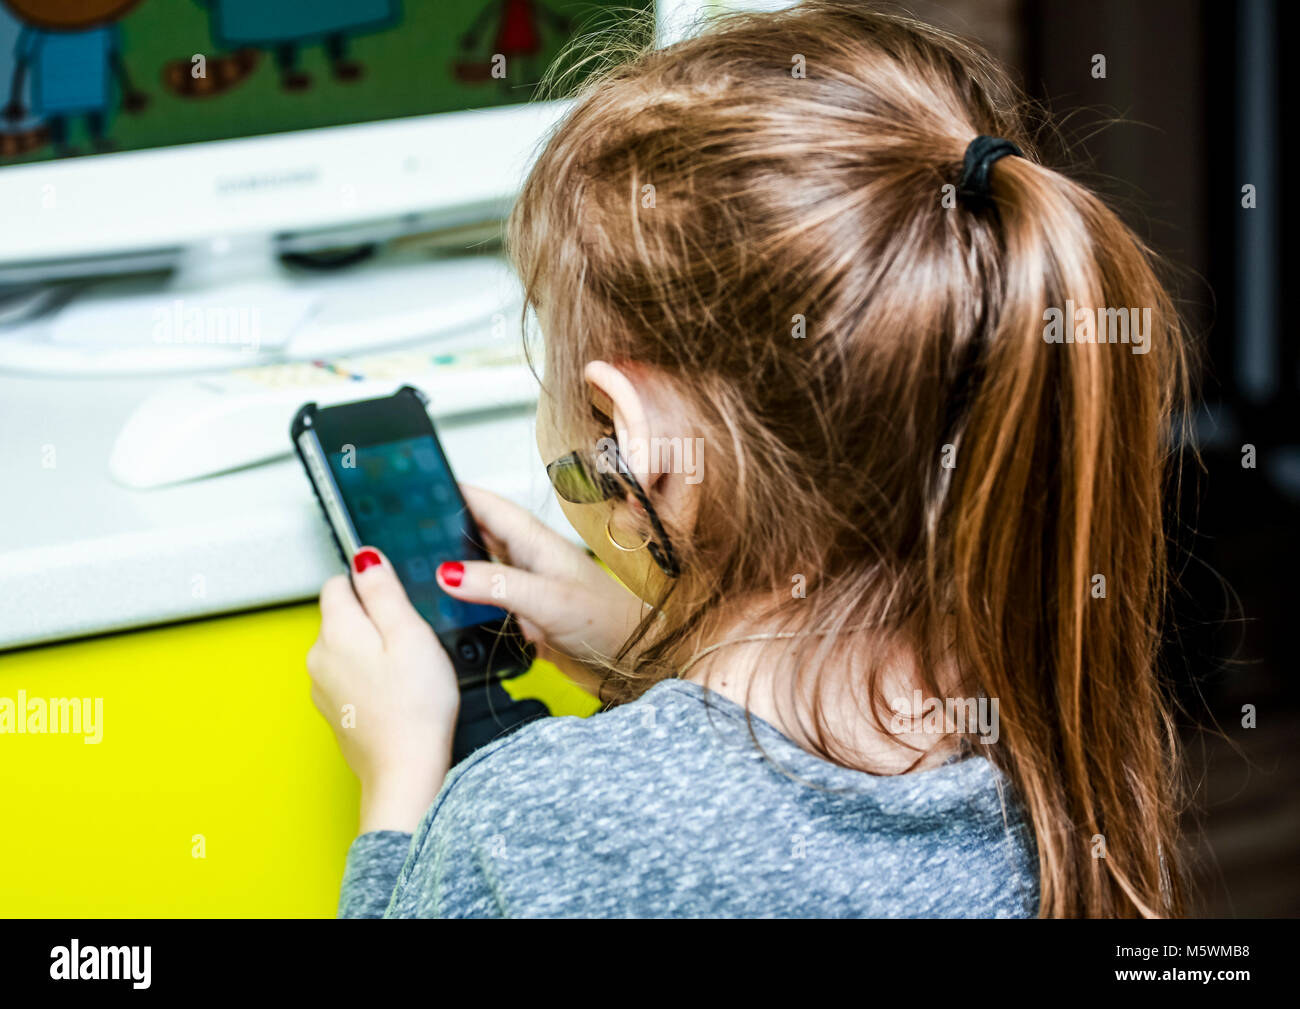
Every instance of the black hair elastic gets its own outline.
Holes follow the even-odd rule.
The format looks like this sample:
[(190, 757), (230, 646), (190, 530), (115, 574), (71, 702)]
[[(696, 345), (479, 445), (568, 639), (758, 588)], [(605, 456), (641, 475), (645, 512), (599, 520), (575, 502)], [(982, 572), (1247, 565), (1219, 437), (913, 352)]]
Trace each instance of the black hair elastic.
[(988, 204), (991, 198), (989, 179), (991, 166), (1002, 157), (1010, 155), (1023, 156), (1022, 150), (1013, 142), (1002, 138), (984, 135), (979, 135), (970, 142), (965, 153), (962, 172), (958, 185), (958, 193), (966, 202), (979, 206)]

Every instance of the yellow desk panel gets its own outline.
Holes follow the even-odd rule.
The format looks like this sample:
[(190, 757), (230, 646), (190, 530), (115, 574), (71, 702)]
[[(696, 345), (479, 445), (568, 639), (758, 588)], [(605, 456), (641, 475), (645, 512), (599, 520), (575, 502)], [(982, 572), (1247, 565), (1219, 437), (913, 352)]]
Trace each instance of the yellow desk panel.
[[(0, 698), (102, 698), (102, 742), (89, 745), (83, 735), (0, 732), (0, 866), (0, 917), (237, 917), (334, 915), (345, 852), (357, 829), (358, 785), (337, 750), (331, 732), (310, 703), (304, 657), (317, 632), (319, 619), (314, 603), (0, 654)], [(542, 698), (555, 714), (589, 715), (599, 704), (548, 664), (540, 663), (508, 685), (512, 695)]]

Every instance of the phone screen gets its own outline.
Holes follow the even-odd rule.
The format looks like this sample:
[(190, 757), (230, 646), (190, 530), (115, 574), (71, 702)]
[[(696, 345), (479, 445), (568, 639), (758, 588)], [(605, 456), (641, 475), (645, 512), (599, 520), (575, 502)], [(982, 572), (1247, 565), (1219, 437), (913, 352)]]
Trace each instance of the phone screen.
[(473, 523), (436, 439), (426, 435), (355, 447), (325, 454), (332, 474), (361, 542), (379, 548), (393, 564), (416, 609), (440, 634), (504, 620), (507, 613), (498, 607), (460, 602), (438, 588), (435, 576), (438, 565), (448, 561), (488, 558), (483, 548), (473, 540)]

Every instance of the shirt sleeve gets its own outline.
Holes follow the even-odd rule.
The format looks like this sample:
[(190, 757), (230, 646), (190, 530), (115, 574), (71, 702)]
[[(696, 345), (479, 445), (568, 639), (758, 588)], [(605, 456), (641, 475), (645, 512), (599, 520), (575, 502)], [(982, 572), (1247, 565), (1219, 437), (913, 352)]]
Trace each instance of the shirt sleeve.
[(382, 918), (392, 897), (398, 878), (411, 846), (412, 834), (398, 831), (386, 830), (364, 833), (354, 840), (347, 854), (338, 907), (338, 918)]
[(503, 856), (515, 848), (506, 842), (507, 824), (512, 817), (510, 801), (503, 797), (511, 778), (509, 761), (486, 761), (492, 753), (513, 752), (513, 742), (527, 731), (527, 727), (481, 748), (451, 771), (440, 794), (417, 829), (408, 858), (399, 873), (388, 916), (399, 918), (486, 918), (509, 917), (503, 885), (513, 868)]

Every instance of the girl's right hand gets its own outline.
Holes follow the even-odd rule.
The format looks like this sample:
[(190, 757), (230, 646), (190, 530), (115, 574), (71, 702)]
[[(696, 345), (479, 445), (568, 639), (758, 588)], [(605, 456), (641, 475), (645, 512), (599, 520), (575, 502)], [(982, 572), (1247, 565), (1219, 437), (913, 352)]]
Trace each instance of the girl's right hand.
[(611, 660), (650, 608), (576, 545), (557, 534), (524, 508), (480, 488), (462, 485), (464, 497), (484, 536), (486, 548), (503, 563), (472, 561), (440, 565), (436, 576), (441, 589), (456, 599), (501, 607), (513, 613), (526, 637), (537, 647), (539, 656), (553, 662), (583, 687), (594, 691), (600, 682), (599, 659)]

